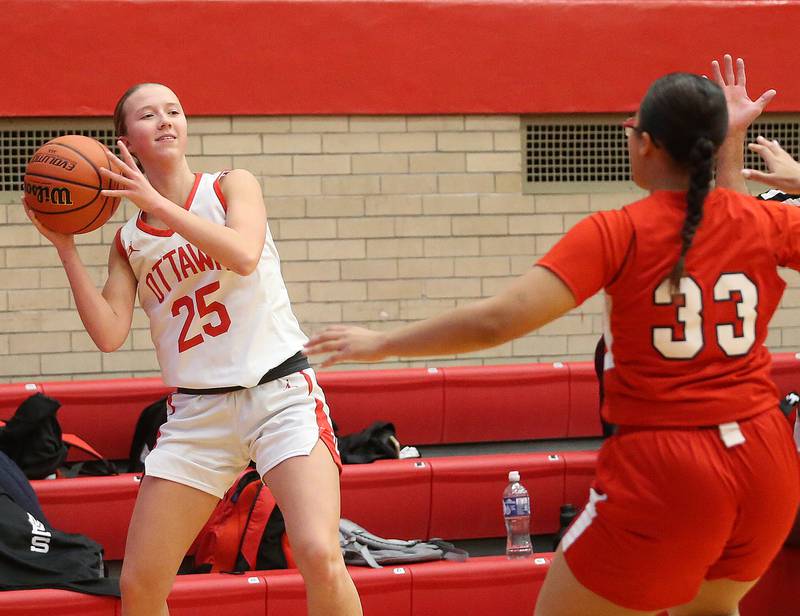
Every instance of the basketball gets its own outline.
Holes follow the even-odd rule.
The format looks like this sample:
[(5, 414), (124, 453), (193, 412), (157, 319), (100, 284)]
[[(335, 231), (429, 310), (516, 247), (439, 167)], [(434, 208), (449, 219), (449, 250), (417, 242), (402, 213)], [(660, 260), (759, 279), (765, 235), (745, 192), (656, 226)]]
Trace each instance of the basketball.
[(25, 203), (35, 213), (38, 220), (48, 229), (65, 234), (78, 234), (90, 232), (101, 226), (113, 215), (121, 199), (103, 196), (100, 190), (116, 188), (116, 183), (100, 176), (100, 168), (106, 168), (119, 173), (119, 165), (112, 161), (109, 150), (98, 141), (90, 137), (79, 135), (66, 135), (50, 140), (38, 149), (27, 164), (23, 182)]

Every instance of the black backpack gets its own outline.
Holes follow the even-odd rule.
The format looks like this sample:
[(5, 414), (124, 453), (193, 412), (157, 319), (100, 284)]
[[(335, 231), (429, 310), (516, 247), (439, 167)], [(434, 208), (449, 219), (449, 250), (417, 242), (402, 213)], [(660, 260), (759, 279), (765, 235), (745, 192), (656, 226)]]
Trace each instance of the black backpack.
[(347, 464), (359, 464), (368, 463), (380, 459), (395, 459), (399, 457), (400, 445), (396, 435), (395, 427), (392, 423), (379, 421), (374, 423), (362, 431), (348, 435), (337, 437), (338, 445), (342, 463)]
[(142, 410), (136, 424), (129, 455), (127, 472), (139, 473), (144, 471), (144, 459), (155, 446), (161, 425), (167, 421), (167, 397), (165, 396)]
[[(6, 423), (0, 420), (0, 450), (10, 457), (29, 479), (43, 479), (54, 474), (66, 477), (81, 475), (117, 475), (116, 468), (90, 445), (74, 434), (63, 434), (56, 413), (61, 403), (38, 392), (22, 402), (11, 419)], [(74, 447), (91, 455), (94, 459), (89, 461), (65, 464), (69, 447)]]
[(0, 449), (12, 459), (30, 479), (42, 479), (52, 474), (65, 462), (68, 449), (62, 438), (61, 428), (56, 418), (56, 412), (61, 406), (59, 402), (40, 393), (36, 393), (23, 401), (13, 416), (4, 427), (0, 427)]

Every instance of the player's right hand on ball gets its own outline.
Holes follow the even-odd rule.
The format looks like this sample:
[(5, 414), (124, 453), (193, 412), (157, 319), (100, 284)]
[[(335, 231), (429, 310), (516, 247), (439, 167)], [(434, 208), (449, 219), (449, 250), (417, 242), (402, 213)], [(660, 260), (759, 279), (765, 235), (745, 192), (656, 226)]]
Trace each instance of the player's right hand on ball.
[(359, 327), (337, 325), (328, 327), (321, 332), (311, 337), (304, 347), (304, 352), (309, 355), (320, 354), (330, 354), (322, 363), (320, 367), (325, 367), (348, 360), (355, 361), (376, 361), (384, 358), (386, 354), (383, 350), (386, 334)]
[(44, 236), (58, 249), (74, 246), (74, 236), (71, 234), (65, 234), (53, 231), (49, 229), (40, 223), (35, 214), (28, 206), (23, 195), (21, 195), (20, 200), (28, 217), (40, 233)]

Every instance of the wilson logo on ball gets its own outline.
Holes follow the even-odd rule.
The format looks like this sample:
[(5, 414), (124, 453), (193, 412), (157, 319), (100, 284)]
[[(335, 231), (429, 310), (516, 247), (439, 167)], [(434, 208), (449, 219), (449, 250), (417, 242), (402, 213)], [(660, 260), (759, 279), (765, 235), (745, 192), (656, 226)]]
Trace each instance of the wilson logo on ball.
[(40, 204), (47, 202), (57, 205), (64, 205), (69, 206), (73, 205), (71, 194), (69, 188), (63, 187), (37, 185), (24, 182), (24, 191), (29, 194), (33, 195)]
[(70, 160), (49, 154), (41, 154), (37, 153), (32, 157), (31, 162), (36, 163), (37, 162), (61, 168), (70, 171), (74, 169), (76, 165), (75, 161)]
[(102, 226), (114, 213), (120, 201), (119, 197), (104, 196), (102, 191), (118, 189), (117, 183), (101, 174), (101, 169), (108, 169), (116, 172), (120, 170), (109, 150), (102, 144), (93, 138), (81, 135), (66, 135), (52, 139), (39, 147), (27, 164), (23, 180), (25, 202), (40, 224), (53, 231), (66, 234), (90, 232)]

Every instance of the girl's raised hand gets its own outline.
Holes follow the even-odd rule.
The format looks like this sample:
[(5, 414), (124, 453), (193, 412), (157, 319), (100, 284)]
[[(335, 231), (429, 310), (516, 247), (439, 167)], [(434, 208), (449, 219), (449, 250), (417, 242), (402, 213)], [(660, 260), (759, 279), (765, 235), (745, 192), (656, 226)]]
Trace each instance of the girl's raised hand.
[(745, 64), (743, 58), (737, 58), (735, 72), (733, 58), (727, 53), (723, 57), (723, 68), (717, 60), (712, 61), (712, 78), (722, 88), (726, 98), (729, 117), (729, 131), (744, 133), (756, 118), (760, 116), (764, 109), (777, 93), (774, 89), (767, 89), (757, 100), (751, 100), (747, 92)]
[(384, 333), (358, 327), (337, 325), (328, 327), (321, 332), (311, 337), (304, 347), (305, 353), (309, 355), (320, 354), (330, 354), (323, 362), (320, 367), (325, 367), (348, 360), (355, 361), (376, 361), (384, 358), (387, 354), (383, 349), (386, 337)]
[(123, 142), (118, 140), (117, 144), (120, 150), (121, 158), (111, 153), (112, 157), (119, 167), (119, 173), (103, 168), (99, 170), (105, 178), (117, 183), (118, 189), (106, 189), (101, 191), (104, 196), (127, 198), (145, 212), (151, 212), (164, 197), (156, 191), (138, 167), (135, 160)]
[(771, 141), (761, 136), (757, 136), (757, 143), (748, 144), (749, 149), (757, 153), (764, 161), (769, 169), (767, 173), (752, 169), (743, 169), (742, 174), (746, 179), (757, 181), (792, 194), (800, 194), (800, 164), (791, 157), (775, 140)]

